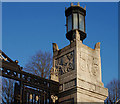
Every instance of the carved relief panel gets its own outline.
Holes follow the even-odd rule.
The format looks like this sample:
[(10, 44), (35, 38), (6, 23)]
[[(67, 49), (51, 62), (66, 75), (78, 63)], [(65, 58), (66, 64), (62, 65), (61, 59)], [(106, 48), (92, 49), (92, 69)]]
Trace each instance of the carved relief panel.
[(57, 69), (59, 73), (59, 75), (61, 75), (65, 73), (70, 72), (72, 70), (74, 70), (74, 51), (71, 52), (64, 55), (59, 58), (58, 57), (55, 61), (55, 69)]
[(98, 72), (99, 68), (99, 63), (97, 58), (93, 58), (92, 70), (92, 74), (96, 76), (99, 71)]
[(87, 57), (86, 54), (82, 52), (80, 52), (80, 59), (79, 63), (80, 63), (81, 70), (85, 71), (85, 70), (87, 67), (87, 59), (86, 61)]
[(93, 75), (95, 76), (98, 75), (96, 74), (100, 72), (98, 71), (99, 69), (99, 59), (92, 56), (86, 53), (82, 52), (80, 52), (80, 58), (79, 65), (81, 70), (83, 71), (87, 71), (91, 74), (89, 75)]

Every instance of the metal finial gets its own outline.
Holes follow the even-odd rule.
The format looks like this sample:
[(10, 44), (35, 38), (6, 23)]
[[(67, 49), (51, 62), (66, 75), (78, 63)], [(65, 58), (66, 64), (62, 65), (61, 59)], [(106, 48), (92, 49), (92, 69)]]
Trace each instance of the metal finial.
[(71, 1), (71, 6), (73, 6), (73, 3)]
[(80, 6), (79, 2), (78, 1), (77, 6)]
[(18, 63), (18, 60), (15, 60), (15, 63)]
[(86, 6), (84, 8), (86, 11)]

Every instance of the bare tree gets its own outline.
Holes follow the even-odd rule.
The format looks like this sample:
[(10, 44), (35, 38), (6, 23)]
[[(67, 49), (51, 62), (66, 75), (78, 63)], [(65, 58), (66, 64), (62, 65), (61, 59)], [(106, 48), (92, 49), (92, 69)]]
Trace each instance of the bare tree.
[(28, 72), (39, 76), (44, 78), (48, 78), (50, 74), (50, 70), (52, 66), (52, 57), (51, 53), (47, 52), (38, 51), (35, 55), (32, 56), (30, 60), (25, 66), (24, 70)]
[(8, 103), (13, 103), (14, 99), (14, 83), (15, 81), (11, 79), (3, 78), (2, 79), (2, 83), (3, 81), (2, 88), (2, 102), (5, 103), (10, 104)]
[(108, 88), (108, 98), (105, 100), (110, 104), (116, 104), (116, 103), (120, 98), (120, 81), (115, 79), (112, 80), (112, 81), (108, 83), (106, 87)]

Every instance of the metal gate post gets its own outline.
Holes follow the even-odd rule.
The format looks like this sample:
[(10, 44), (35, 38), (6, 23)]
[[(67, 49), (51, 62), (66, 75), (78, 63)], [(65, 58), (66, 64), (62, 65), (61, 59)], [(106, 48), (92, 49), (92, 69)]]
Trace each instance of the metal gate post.
[(20, 104), (20, 85), (17, 83), (15, 83), (14, 90), (14, 103), (16, 104)]
[(20, 104), (22, 104), (22, 82), (20, 82)]

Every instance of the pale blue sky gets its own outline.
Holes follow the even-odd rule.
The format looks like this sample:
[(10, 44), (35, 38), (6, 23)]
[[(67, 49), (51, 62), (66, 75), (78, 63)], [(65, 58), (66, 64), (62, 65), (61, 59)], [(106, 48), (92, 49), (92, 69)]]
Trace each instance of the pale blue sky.
[[(26, 64), (30, 57), (40, 50), (45, 51), (50, 51), (52, 54), (52, 42), (57, 43), (60, 49), (68, 45), (69, 43), (65, 36), (66, 32), (65, 23), (65, 7), (69, 7), (71, 3), (67, 2), (55, 2), (51, 2), (43, 3), (45, 2), (32, 3), (28, 2), (28, 3), (23, 2), (25, 3), (3, 3), (2, 6), (2, 19), (3, 17), (2, 26), (2, 45), (3, 49), (2, 49), (8, 56), (14, 60), (18, 60), (20, 65), (23, 67)], [(104, 3), (95, 3), (91, 2), (83, 3), (84, 2), (80, 3), (83, 7), (86, 5), (87, 12), (86, 19), (86, 28), (87, 38), (85, 39), (84, 44), (92, 48), (94, 48), (94, 46), (97, 42), (101, 42), (101, 49), (102, 69), (102, 73), (103, 81), (105, 85), (111, 80), (118, 77), (118, 3), (108, 3), (110, 2)]]

